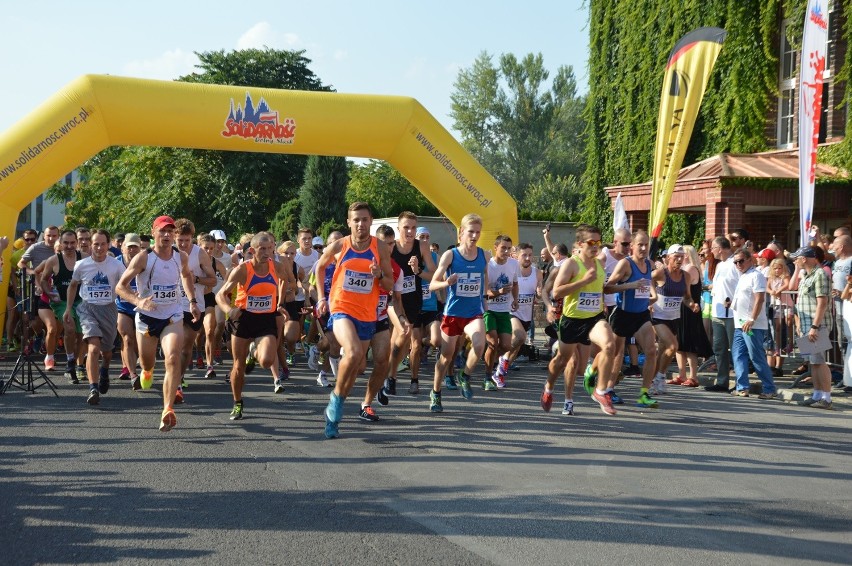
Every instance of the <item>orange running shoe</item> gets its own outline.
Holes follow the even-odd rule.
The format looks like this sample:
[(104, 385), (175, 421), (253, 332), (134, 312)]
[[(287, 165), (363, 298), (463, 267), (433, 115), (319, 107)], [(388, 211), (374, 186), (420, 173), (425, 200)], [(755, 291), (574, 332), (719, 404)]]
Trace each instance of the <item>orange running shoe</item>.
[(177, 404), (183, 404), (184, 402), (184, 398), (182, 390), (179, 386), (176, 391), (174, 403)]
[(176, 426), (177, 422), (176, 416), (172, 408), (168, 406), (163, 412), (161, 418), (161, 422), (159, 428), (160, 432), (167, 432)]
[(140, 382), (142, 389), (150, 389), (153, 384), (153, 371), (147, 371), (143, 369), (140, 378)]

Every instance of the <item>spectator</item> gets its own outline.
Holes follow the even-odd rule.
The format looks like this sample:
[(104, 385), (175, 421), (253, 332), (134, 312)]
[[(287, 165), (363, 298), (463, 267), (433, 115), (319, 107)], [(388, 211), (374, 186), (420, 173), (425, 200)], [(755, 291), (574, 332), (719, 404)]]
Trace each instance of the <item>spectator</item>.
[(733, 312), (731, 308), (731, 303), (739, 276), (738, 272), (733, 263), (733, 253), (731, 249), (731, 242), (721, 236), (714, 239), (711, 246), (711, 251), (718, 262), (714, 276), (711, 295), (712, 305), (713, 349), (717, 366), (717, 375), (714, 384), (704, 388), (708, 391), (721, 392), (729, 392), (730, 367), (731, 363), (729, 351), (733, 340), (734, 329)]

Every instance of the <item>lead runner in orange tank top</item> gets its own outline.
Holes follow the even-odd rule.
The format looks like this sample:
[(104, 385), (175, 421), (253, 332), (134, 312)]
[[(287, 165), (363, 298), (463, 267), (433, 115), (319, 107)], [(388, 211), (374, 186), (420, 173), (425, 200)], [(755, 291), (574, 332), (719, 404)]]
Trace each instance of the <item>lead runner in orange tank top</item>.
[(343, 402), (353, 387), (359, 366), (375, 330), (376, 313), (380, 284), (386, 289), (393, 289), (393, 277), (388, 246), (379, 246), (376, 238), (369, 234), (373, 218), (369, 204), (357, 201), (349, 207), (347, 223), (351, 232), (350, 236), (341, 239), (326, 247), (315, 268), (318, 282), (324, 280), (327, 266), (336, 259), (336, 266), (331, 288), (331, 297), (326, 297), (322, 285), (317, 288), (319, 314), (331, 313), (334, 336), (343, 349), (335, 389), (330, 395), (330, 400), (325, 412), (326, 420), (325, 434), (327, 438), (338, 437), (338, 425), (342, 417)]

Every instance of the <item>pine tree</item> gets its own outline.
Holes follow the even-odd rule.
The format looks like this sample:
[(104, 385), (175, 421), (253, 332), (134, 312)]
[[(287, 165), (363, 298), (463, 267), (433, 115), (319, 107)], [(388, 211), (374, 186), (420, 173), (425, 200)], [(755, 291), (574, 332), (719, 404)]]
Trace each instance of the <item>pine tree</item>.
[(310, 156), (307, 162), (303, 184), (300, 190), (300, 201), (301, 205), (300, 222), (301, 226), (317, 230), (328, 221), (333, 221), (339, 225), (345, 225), (347, 214), (346, 190), (348, 183), (348, 171), (345, 158), (340, 157)]

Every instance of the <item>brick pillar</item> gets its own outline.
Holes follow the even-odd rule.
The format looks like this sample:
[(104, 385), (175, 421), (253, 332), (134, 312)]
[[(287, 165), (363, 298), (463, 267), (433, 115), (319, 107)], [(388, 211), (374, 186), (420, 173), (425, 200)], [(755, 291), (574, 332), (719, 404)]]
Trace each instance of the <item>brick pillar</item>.
[(631, 230), (635, 231), (641, 229), (647, 231), (648, 227), (648, 211), (636, 211), (634, 212), (627, 212), (628, 220), (630, 224)]
[(725, 235), (725, 228), (727, 220), (727, 207), (725, 203), (717, 202), (708, 202), (706, 206), (705, 239), (712, 239), (718, 236)]

